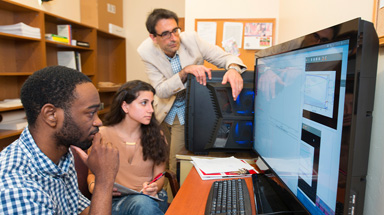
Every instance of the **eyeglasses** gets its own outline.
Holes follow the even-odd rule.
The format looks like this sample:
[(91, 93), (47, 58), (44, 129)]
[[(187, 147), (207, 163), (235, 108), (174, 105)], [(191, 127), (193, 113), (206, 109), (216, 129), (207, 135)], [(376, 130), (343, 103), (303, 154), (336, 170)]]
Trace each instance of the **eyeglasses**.
[(157, 34), (156, 32), (156, 36), (159, 36), (163, 38), (163, 39), (167, 39), (171, 38), (172, 32), (175, 36), (179, 36), (180, 32), (180, 27), (177, 27), (175, 28), (171, 31), (166, 31), (160, 34)]
[(321, 43), (324, 43), (330, 41), (330, 39), (326, 37), (322, 37), (317, 33), (315, 32), (313, 35), (315, 39)]

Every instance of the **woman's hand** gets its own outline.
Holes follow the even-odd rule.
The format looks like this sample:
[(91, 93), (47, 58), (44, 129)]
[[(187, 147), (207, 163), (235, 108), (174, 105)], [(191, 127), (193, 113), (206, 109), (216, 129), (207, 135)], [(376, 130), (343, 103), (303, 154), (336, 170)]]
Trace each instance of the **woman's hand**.
[(148, 183), (150, 182), (144, 182), (143, 185), (142, 193), (147, 194), (145, 195), (156, 196), (158, 188), (158, 186), (156, 182), (154, 182), (150, 184)]
[(112, 196), (121, 196), (121, 193), (116, 190), (119, 190), (115, 187), (113, 187), (113, 191)]

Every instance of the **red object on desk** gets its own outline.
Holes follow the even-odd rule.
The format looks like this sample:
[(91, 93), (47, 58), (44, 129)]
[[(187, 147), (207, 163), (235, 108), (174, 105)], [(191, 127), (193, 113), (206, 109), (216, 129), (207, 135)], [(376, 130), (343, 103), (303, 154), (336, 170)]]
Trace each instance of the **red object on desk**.
[[(215, 180), (202, 180), (194, 167), (193, 167), (186, 178), (172, 202), (165, 215), (181, 215), (179, 214), (188, 215), (203, 215), (205, 212), (205, 208), (210, 189), (212, 185)], [(252, 214), (256, 214), (255, 208), (253, 187), (252, 180), (251, 176), (243, 179), (245, 179), (249, 192), (251, 200), (252, 205), (251, 206), (252, 210)], [(225, 179), (217, 179), (220, 180), (227, 180)]]

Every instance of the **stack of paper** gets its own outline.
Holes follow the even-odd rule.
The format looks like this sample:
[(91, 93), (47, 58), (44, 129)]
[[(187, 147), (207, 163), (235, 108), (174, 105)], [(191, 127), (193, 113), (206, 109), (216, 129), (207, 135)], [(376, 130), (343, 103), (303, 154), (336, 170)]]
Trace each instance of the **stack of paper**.
[(30, 37), (40, 39), (41, 37), (40, 28), (38, 28), (32, 27), (21, 22), (16, 24), (10, 25), (4, 25), (0, 26), (0, 32), (12, 34), (17, 35)]
[(22, 106), (22, 104), (20, 99), (6, 99), (2, 101), (0, 101), (0, 108), (8, 108)]
[[(252, 174), (256, 174), (256, 170), (249, 164), (246, 161), (238, 159), (232, 156), (232, 157), (225, 158), (203, 159), (205, 158), (192, 157), (192, 164), (194, 165), (202, 180), (219, 179), (231, 177), (248, 177)], [(248, 172), (243, 174), (239, 173), (239, 171), (244, 169)]]
[(25, 128), (27, 125), (26, 115), (24, 110), (16, 110), (18, 111), (14, 111), (4, 112), (0, 113), (0, 129), (13, 130), (19, 130)]

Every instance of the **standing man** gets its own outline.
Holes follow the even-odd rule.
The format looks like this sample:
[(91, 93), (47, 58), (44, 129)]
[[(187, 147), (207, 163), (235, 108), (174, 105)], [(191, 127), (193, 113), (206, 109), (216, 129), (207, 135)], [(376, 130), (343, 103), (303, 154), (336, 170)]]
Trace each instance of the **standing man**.
[(206, 77), (211, 78), (211, 69), (203, 66), (204, 60), (210, 62), (218, 67), (228, 69), (223, 78), (222, 84), (229, 82), (232, 88), (232, 94), (235, 101), (243, 87), (243, 81), (241, 74), (246, 68), (242, 61), (237, 57), (225, 52), (217, 46), (208, 43), (200, 38), (196, 32), (186, 32), (180, 33), (180, 29), (178, 26), (178, 17), (174, 12), (164, 9), (155, 9), (149, 15), (146, 22), (146, 27), (149, 33), (149, 37), (141, 44), (137, 50), (145, 65), (147, 74), (150, 81), (156, 90), (154, 105), (156, 117), (159, 122), (163, 122), (168, 129), (171, 137), (170, 144), (170, 170), (176, 173), (176, 154), (185, 150), (185, 142), (184, 131), (186, 99), (185, 86), (188, 74), (194, 75), (200, 84), (206, 85)]
[[(113, 184), (115, 179), (119, 164), (119, 157), (118, 150), (110, 143), (103, 143), (97, 129), (103, 124), (97, 114), (100, 104), (99, 94), (89, 78), (82, 73), (62, 66), (46, 67), (36, 72), (27, 79), (21, 90), (21, 100), (27, 115), (28, 125), (17, 140), (1, 151), (0, 156), (0, 214), (111, 214)], [(96, 176), (95, 187), (91, 202), (79, 192), (73, 156), (69, 149), (70, 145), (76, 150), (82, 159)], [(93, 151), (88, 157), (83, 150), (87, 149), (93, 144)]]

